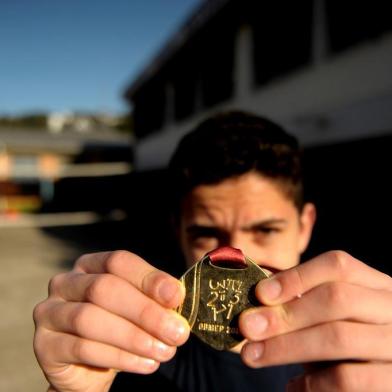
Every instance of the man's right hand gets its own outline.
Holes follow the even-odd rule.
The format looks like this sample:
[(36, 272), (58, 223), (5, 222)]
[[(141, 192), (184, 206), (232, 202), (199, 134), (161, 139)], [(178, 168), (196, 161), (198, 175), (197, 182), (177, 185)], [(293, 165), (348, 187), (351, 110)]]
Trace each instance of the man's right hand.
[(50, 384), (49, 391), (68, 392), (97, 392), (108, 391), (118, 371), (147, 374), (155, 371), (161, 362), (169, 360), (175, 353), (176, 347), (184, 343), (189, 337), (189, 328), (186, 320), (177, 314), (173, 309), (181, 303), (184, 297), (184, 289), (179, 281), (166, 273), (155, 268), (136, 255), (125, 251), (97, 253), (85, 255), (78, 259), (72, 271), (55, 276), (49, 283), (49, 297), (34, 308), (35, 331), (34, 348), (37, 358)]

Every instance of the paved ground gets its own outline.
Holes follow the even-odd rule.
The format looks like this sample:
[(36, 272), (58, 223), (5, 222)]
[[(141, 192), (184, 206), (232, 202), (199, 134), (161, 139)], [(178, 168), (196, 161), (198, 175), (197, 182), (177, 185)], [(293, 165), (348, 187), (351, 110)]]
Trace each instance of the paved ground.
[[(48, 279), (54, 274), (69, 268), (75, 258), (83, 252), (92, 251), (108, 248), (108, 243), (102, 240), (103, 236), (97, 235), (97, 225), (82, 226), (42, 230), (34, 227), (0, 227), (0, 316), (0, 391), (15, 392), (41, 392), (46, 390), (46, 382), (36, 362), (32, 348), (33, 325), (32, 316), (32, 307), (46, 296)], [(117, 243), (112, 247), (125, 247)], [(101, 233), (106, 231), (102, 227), (98, 230)], [(112, 232), (112, 226), (108, 229)]]
[(12, 392), (27, 391), (36, 392), (45, 390), (46, 382), (36, 363), (32, 348), (33, 323), (31, 314), (35, 304), (45, 297), (47, 290), (47, 283), (50, 276), (61, 270), (62, 260), (73, 257), (73, 250), (64, 242), (47, 236), (38, 229), (30, 228), (2, 228), (0, 232), (0, 247), (1, 251), (0, 262), (1, 267), (0, 286), (0, 390)]

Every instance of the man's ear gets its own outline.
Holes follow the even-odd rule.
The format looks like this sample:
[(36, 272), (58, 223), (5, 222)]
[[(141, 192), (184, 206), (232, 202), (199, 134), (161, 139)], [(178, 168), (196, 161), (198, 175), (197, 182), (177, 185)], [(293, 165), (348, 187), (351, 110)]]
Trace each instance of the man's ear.
[(299, 250), (301, 254), (305, 251), (310, 241), (317, 214), (315, 205), (312, 203), (306, 203), (304, 206), (300, 215), (300, 231), (299, 246)]

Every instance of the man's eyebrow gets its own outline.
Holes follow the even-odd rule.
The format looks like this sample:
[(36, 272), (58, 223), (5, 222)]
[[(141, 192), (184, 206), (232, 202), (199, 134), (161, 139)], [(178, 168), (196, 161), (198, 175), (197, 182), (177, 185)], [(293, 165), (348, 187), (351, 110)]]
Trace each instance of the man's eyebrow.
[(268, 219), (252, 223), (243, 227), (242, 226), (242, 230), (256, 230), (260, 228), (263, 228), (271, 226), (286, 226), (288, 222), (286, 219), (276, 218), (270, 218), (272, 219)]
[(217, 227), (208, 225), (196, 224), (192, 224), (186, 228), (186, 231), (189, 233), (200, 232), (200, 231), (207, 232), (216, 232), (220, 230)]
[[(286, 226), (288, 222), (286, 219), (276, 218), (269, 219), (263, 220), (255, 222), (240, 228), (245, 231), (252, 230), (256, 230), (262, 228), (273, 226)], [(223, 232), (220, 228), (213, 225), (201, 224), (192, 224), (186, 228), (186, 231), (191, 234), (199, 233), (203, 233), (207, 234), (208, 233), (213, 234)]]

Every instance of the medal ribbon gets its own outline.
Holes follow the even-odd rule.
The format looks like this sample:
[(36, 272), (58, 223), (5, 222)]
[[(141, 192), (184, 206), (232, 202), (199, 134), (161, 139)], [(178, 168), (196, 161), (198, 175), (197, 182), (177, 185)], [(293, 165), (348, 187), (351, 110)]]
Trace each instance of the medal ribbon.
[(226, 247), (221, 247), (214, 250), (206, 254), (210, 257), (210, 259), (212, 264), (221, 267), (231, 268), (238, 269), (242, 269), (247, 268), (247, 264), (245, 260), (245, 256), (240, 249), (235, 248), (228, 246), (224, 246)]

